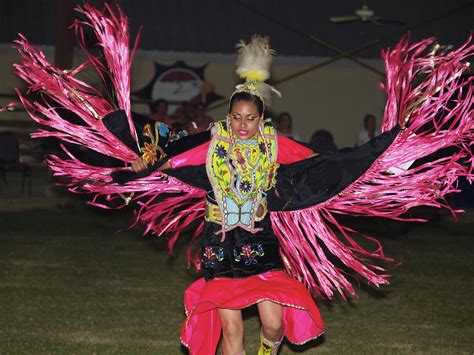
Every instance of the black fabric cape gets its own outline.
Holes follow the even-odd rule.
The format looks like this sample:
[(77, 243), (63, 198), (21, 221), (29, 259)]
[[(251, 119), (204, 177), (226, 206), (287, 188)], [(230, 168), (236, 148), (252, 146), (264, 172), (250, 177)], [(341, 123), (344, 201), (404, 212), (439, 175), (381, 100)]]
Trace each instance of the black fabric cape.
[[(267, 197), (269, 211), (297, 210), (316, 205), (334, 196), (339, 193), (365, 173), (375, 161), (391, 144), (399, 132), (399, 128), (395, 127), (390, 131), (382, 134), (363, 145), (348, 151), (320, 154), (314, 157), (289, 164), (280, 164), (276, 178), (277, 182), (275, 187), (269, 191)], [(205, 165), (198, 165), (166, 170), (165, 173), (193, 186), (209, 191), (212, 189), (206, 173)]]
[[(398, 126), (387, 132), (383, 133), (362, 146), (349, 150), (321, 153), (313, 157), (289, 164), (281, 164), (277, 172), (275, 188), (271, 189), (267, 194), (268, 207), (269, 211), (286, 211), (302, 209), (318, 204), (336, 195), (364, 174), (381, 154), (390, 146), (400, 130)], [(194, 135), (186, 136), (173, 142), (165, 140), (160, 141), (160, 145), (168, 157), (157, 162), (144, 171), (135, 174), (129, 170), (119, 171), (112, 176), (116, 182), (121, 183), (148, 175), (172, 157), (193, 148), (210, 140), (210, 130)], [(164, 171), (165, 173), (193, 186), (200, 188), (206, 191), (213, 191), (207, 175), (205, 165), (195, 166), (188, 166)], [(129, 132), (127, 119), (124, 111), (116, 111), (105, 116), (103, 120), (106, 127), (129, 147), (138, 153), (136, 144)], [(137, 131), (141, 132), (146, 123), (155, 123), (144, 116), (134, 114), (133, 116)], [(311, 148), (308, 144), (304, 146)], [(143, 139), (140, 134), (139, 139)]]

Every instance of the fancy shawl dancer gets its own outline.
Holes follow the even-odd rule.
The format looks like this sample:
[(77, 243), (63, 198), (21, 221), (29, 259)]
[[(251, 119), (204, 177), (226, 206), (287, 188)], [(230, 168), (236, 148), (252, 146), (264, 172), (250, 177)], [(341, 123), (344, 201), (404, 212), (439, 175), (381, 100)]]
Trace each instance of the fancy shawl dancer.
[[(17, 74), (28, 83), (29, 95), (17, 92), (30, 117), (45, 128), (34, 133), (32, 137), (54, 137), (62, 141), (63, 155), (50, 155), (45, 160), (56, 176), (68, 178), (71, 192), (94, 194), (90, 204), (105, 208), (123, 208), (131, 203), (136, 205), (136, 221), (146, 224), (146, 232), (168, 236), (170, 251), (184, 228), (194, 225), (188, 252), (188, 266), (194, 264), (204, 275), (185, 291), (186, 316), (180, 338), (193, 354), (214, 354), (223, 329), (222, 351), (226, 354), (244, 353), (241, 308), (257, 304), (262, 324), (260, 354), (276, 354), (283, 337), (296, 344), (302, 344), (323, 334), (324, 324), (311, 295), (332, 298), (336, 292), (344, 297), (356, 294), (347, 277), (359, 276), (375, 287), (387, 283), (388, 273), (375, 262), (389, 261), (376, 238), (358, 234), (374, 243), (374, 250), (366, 250), (353, 239), (357, 233), (339, 222), (336, 216), (343, 214), (401, 219), (410, 208), (422, 205), (450, 208), (443, 197), (456, 190), (456, 181), (461, 175), (473, 180), (472, 140), (473, 136), (472, 77), (464, 75), (468, 68), (464, 60), (474, 52), (471, 40), (456, 50), (443, 53), (432, 38), (411, 44), (406, 36), (393, 48), (383, 52), (387, 74), (383, 87), (388, 95), (381, 135), (353, 151), (321, 154), (277, 134), (270, 121), (263, 120), (265, 108), (276, 91), (266, 83), (273, 54), (266, 39), (256, 36), (248, 43), (240, 42), (237, 74), (244, 79), (230, 98), (229, 115), (209, 131), (193, 136), (171, 131), (166, 125), (132, 114), (130, 102), (130, 67), (133, 54), (129, 52), (127, 19), (118, 7), (115, 13), (107, 6), (103, 12), (87, 5), (77, 10), (83, 19), (73, 24), (80, 43), (88, 58), (87, 63), (66, 72), (50, 64), (41, 50), (34, 49), (22, 35), (16, 45), (23, 59), (15, 67)], [(113, 92), (107, 95), (79, 79), (78, 73), (92, 65)], [(102, 154), (102, 163), (109, 156), (108, 166), (79, 160), (74, 151), (77, 146)], [(92, 55), (85, 46), (86, 28), (95, 34), (100, 52)], [(199, 236), (201, 247), (195, 252), (191, 245)], [(451, 147), (449, 156), (433, 154)], [(410, 162), (417, 161), (416, 167), (407, 168)]]

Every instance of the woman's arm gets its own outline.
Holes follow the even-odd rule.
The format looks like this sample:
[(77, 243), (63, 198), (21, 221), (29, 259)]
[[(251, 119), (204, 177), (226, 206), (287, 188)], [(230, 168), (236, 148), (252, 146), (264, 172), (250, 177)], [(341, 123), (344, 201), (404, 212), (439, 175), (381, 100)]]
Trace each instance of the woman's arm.
[[(169, 169), (178, 168), (191, 165), (193, 166), (205, 164), (205, 161), (210, 142), (205, 143), (200, 145), (181, 153), (174, 156), (170, 158), (160, 166), (157, 170), (161, 171)], [(140, 157), (132, 163), (132, 170), (137, 173), (143, 171), (148, 168), (148, 165), (143, 158)]]
[[(148, 165), (145, 160), (141, 157), (139, 158), (133, 162), (131, 166), (133, 171), (136, 173), (143, 171), (148, 168)], [(160, 171), (165, 170), (172, 168), (172, 167), (169, 160), (168, 160), (157, 169), (158, 170)]]
[[(171, 157), (168, 161), (170, 164), (170, 168), (180, 168), (186, 166), (194, 166), (201, 165), (205, 164), (208, 151), (210, 143), (209, 141), (202, 144), (175, 156)], [(163, 168), (159, 170), (164, 170)]]

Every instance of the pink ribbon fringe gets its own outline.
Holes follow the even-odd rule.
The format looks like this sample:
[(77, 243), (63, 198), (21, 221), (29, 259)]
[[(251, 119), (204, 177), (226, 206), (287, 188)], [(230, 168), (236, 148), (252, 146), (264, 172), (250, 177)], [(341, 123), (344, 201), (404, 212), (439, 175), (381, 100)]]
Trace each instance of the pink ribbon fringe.
[[(62, 141), (79, 145), (121, 160), (125, 163), (130, 163), (138, 158), (137, 154), (106, 129), (101, 118), (117, 108), (124, 109), (128, 117), (131, 133), (135, 138), (135, 131), (131, 118), (130, 95), (130, 67), (135, 49), (138, 42), (138, 36), (131, 55), (129, 54), (128, 21), (118, 6), (116, 15), (107, 4), (102, 12), (86, 4), (81, 8), (76, 9), (86, 20), (76, 21), (73, 25), (82, 48), (89, 60), (68, 72), (50, 64), (42, 51), (31, 46), (23, 35), (14, 43), (22, 57), (21, 63), (14, 65), (16, 72), (28, 85), (28, 92), (38, 95), (45, 100), (33, 101), (17, 91), (21, 101), (31, 118), (49, 129), (39, 129), (32, 134), (32, 138), (55, 137)], [(120, 185), (113, 182), (109, 174), (118, 169), (93, 166), (84, 163), (77, 159), (65, 146), (61, 146), (67, 158), (51, 155), (45, 159), (55, 176), (68, 178), (70, 192), (94, 194), (91, 205), (107, 209), (112, 209), (108, 204), (114, 202), (117, 208), (122, 208), (132, 201), (138, 203), (135, 226), (139, 221), (146, 225), (145, 233), (151, 232), (158, 235), (169, 234), (169, 247), (171, 251), (181, 231), (194, 221), (203, 219), (205, 203), (205, 192), (159, 172), (155, 172), (149, 176)], [(93, 66), (104, 82), (107, 75), (114, 86), (117, 103), (111, 103), (94, 87), (78, 79), (78, 75), (89, 66)], [(86, 50), (84, 30), (81, 26), (88, 26), (93, 30), (102, 49), (104, 61)], [(57, 107), (68, 109), (82, 120), (82, 124), (75, 124), (63, 118), (57, 111)], [(192, 241), (196, 239), (203, 227), (202, 221), (193, 235)], [(192, 242), (188, 251), (188, 267), (191, 262)], [(200, 263), (194, 262), (198, 268)]]
[[(286, 262), (286, 269), (289, 274), (300, 280), (315, 293), (331, 298), (336, 290), (345, 298), (345, 292), (355, 296), (355, 292), (344, 271), (334, 265), (324, 251), (322, 245), (350, 270), (363, 276), (369, 283), (377, 286), (388, 283), (388, 276), (384, 269), (373, 264), (369, 259), (392, 260), (385, 257), (380, 244), (376, 239), (363, 235), (376, 244), (376, 249), (370, 252), (361, 247), (349, 234), (357, 232), (341, 225), (335, 215), (370, 216), (412, 221), (417, 220), (403, 217), (410, 208), (423, 205), (449, 209), (453, 214), (460, 211), (453, 211), (443, 198), (446, 194), (457, 192), (456, 183), (459, 176), (467, 177), (470, 183), (473, 179), (473, 159), (471, 151), (473, 138), (472, 77), (461, 75), (469, 68), (464, 59), (474, 54), (470, 37), (465, 45), (454, 51), (436, 55), (427, 51), (434, 43), (434, 39), (429, 39), (410, 45), (406, 35), (395, 48), (382, 53), (386, 63), (387, 79), (384, 88), (388, 97), (382, 127), (384, 132), (399, 124), (406, 128), (400, 132), (392, 144), (359, 179), (339, 194), (321, 204), (303, 210), (271, 212), (272, 227), (280, 241), (282, 254)], [(392, 174), (389, 170), (425, 157), (447, 147), (457, 148), (452, 155), (428, 161), (410, 170), (396, 169), (397, 173)]]
[[(376, 244), (375, 251), (367, 251), (350, 236), (357, 232), (340, 224), (336, 215), (374, 216), (394, 219), (415, 220), (403, 216), (410, 208), (423, 205), (448, 208), (455, 213), (442, 197), (456, 190), (457, 177), (464, 176), (471, 182), (473, 178), (472, 142), (473, 138), (472, 77), (462, 76), (467, 69), (466, 58), (473, 55), (471, 38), (459, 49), (445, 53), (430, 52), (429, 48), (435, 44), (434, 38), (411, 44), (405, 36), (396, 47), (382, 53), (386, 63), (387, 79), (382, 87), (388, 95), (382, 126), (384, 132), (398, 124), (404, 127), (392, 144), (361, 177), (336, 196), (318, 205), (303, 210), (271, 212), (272, 228), (279, 238), (287, 272), (304, 283), (314, 293), (331, 298), (336, 290), (345, 298), (345, 293), (356, 294), (346, 275), (353, 272), (364, 277), (369, 283), (377, 286), (388, 283), (388, 275), (384, 269), (374, 264), (372, 260), (392, 261), (383, 254), (380, 243), (376, 239), (360, 234)], [(106, 129), (100, 118), (118, 107), (126, 112), (133, 138), (136, 134), (131, 119), (130, 96), (130, 66), (137, 41), (130, 56), (129, 50), (128, 21), (120, 9), (115, 13), (107, 6), (102, 12), (86, 4), (80, 11), (86, 19), (73, 25), (88, 60), (73, 70), (64, 71), (50, 64), (41, 50), (33, 48), (22, 35), (15, 43), (22, 57), (21, 63), (15, 65), (16, 73), (28, 83), (29, 92), (47, 100), (33, 101), (18, 92), (19, 98), (32, 119), (49, 128), (37, 130), (31, 137), (55, 137), (64, 142), (76, 144), (129, 163), (136, 159), (137, 155)], [(115, 169), (88, 165), (80, 161), (62, 145), (67, 158), (51, 155), (45, 159), (56, 176), (67, 177), (71, 192), (95, 194), (90, 204), (103, 208), (110, 208), (107, 203), (121, 201), (116, 208), (123, 208), (129, 200), (138, 203), (135, 224), (142, 221), (146, 226), (145, 234), (169, 235), (170, 252), (180, 233), (198, 219), (200, 222), (192, 237), (193, 242), (202, 231), (206, 192), (158, 172), (122, 185), (113, 182), (110, 175)], [(104, 81), (107, 74), (115, 87), (117, 103), (112, 103), (95, 88), (78, 79), (78, 75), (88, 66), (94, 67)], [(105, 62), (85, 50), (84, 32), (80, 25), (92, 28), (103, 51)], [(397, 168), (448, 147), (456, 148), (453, 154), (428, 161), (411, 170), (395, 169), (397, 173), (390, 173), (390, 169)], [(57, 111), (57, 107), (65, 108), (81, 118), (84, 124), (79, 125), (63, 119)], [(343, 270), (332, 263), (327, 251), (347, 266)], [(193, 258), (190, 247), (188, 251), (188, 265)], [(194, 264), (199, 268), (199, 261), (194, 256)]]

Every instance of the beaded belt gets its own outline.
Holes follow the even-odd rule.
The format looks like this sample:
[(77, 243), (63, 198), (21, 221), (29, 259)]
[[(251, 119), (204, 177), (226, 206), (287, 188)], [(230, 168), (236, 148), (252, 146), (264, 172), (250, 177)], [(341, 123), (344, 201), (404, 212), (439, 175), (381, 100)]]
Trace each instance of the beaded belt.
[[(222, 215), (220, 210), (217, 204), (214, 204), (208, 201), (206, 202), (205, 217), (205, 221), (214, 223), (218, 224), (222, 224)], [(255, 215), (255, 220), (256, 222), (260, 221), (264, 219), (267, 213), (267, 201), (265, 197), (261, 201), (257, 209), (257, 213)]]

